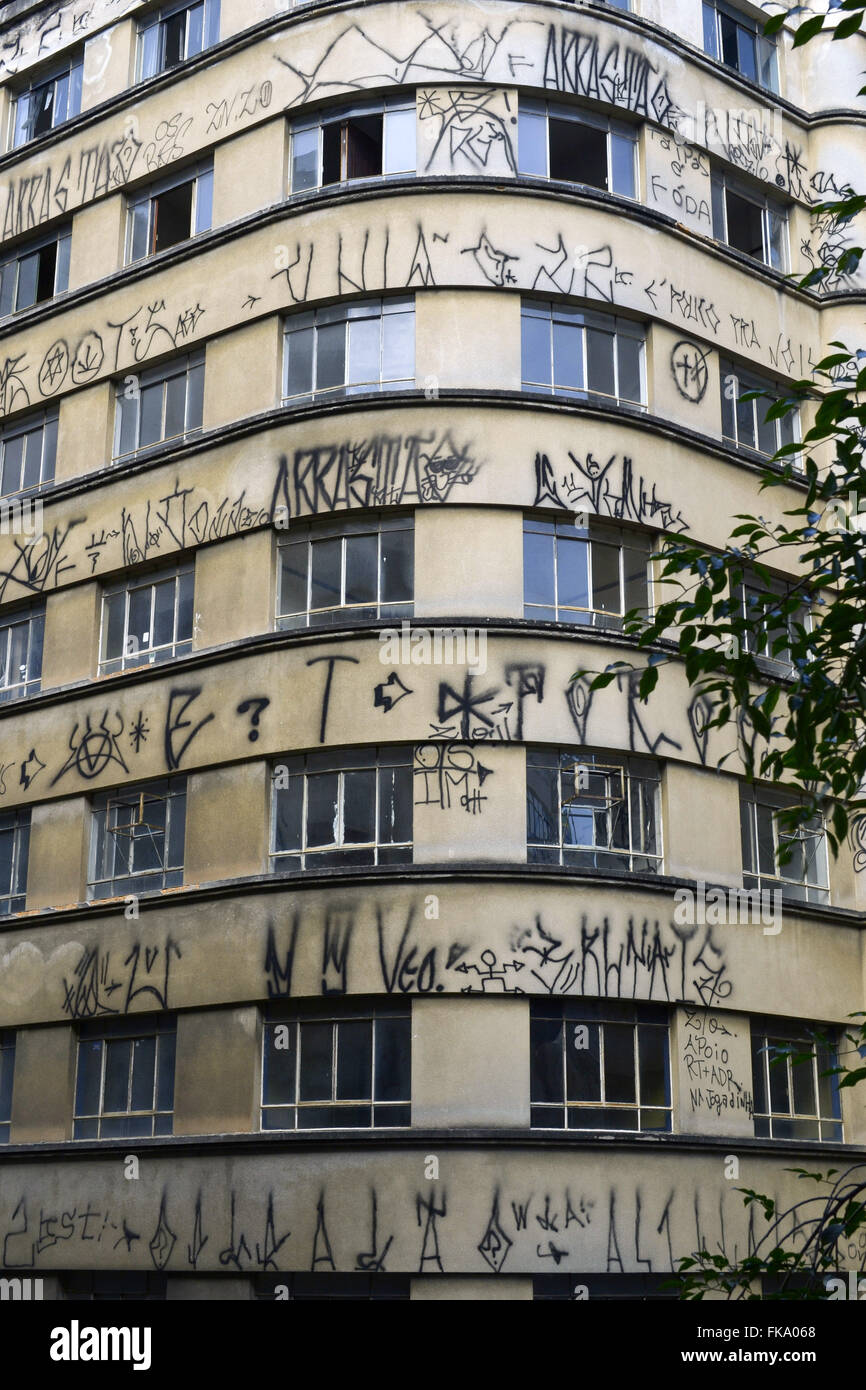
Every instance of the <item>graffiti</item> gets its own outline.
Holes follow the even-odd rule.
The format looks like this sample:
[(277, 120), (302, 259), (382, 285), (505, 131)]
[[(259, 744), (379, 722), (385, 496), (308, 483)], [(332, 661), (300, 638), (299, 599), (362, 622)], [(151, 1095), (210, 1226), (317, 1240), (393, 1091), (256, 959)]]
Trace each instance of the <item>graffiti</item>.
[(414, 775), (416, 791), (420, 792), (413, 804), (435, 806), (443, 810), (451, 809), (453, 795), (457, 797), (457, 803), (469, 814), (479, 813), (487, 798), (480, 790), (493, 771), (477, 760), (471, 747), (450, 743), (427, 743), (416, 747), (414, 753)]
[(502, 1227), (499, 1207), (500, 1195), (498, 1189), (494, 1196), (489, 1220), (483, 1236), (477, 1248), (485, 1261), (495, 1273), (499, 1273), (502, 1268), (513, 1243)]
[(75, 385), (83, 385), (95, 378), (102, 368), (104, 360), (104, 349), (101, 335), (92, 329), (82, 335), (74, 351), (72, 359), (71, 378)]
[(557, 479), (547, 454), (537, 453), (535, 457), (536, 492), (534, 506), (542, 506), (545, 502), (574, 511), (589, 511), (597, 515), (652, 524), (680, 532), (687, 530), (687, 523), (673, 503), (657, 497), (655, 483), (648, 492), (648, 484), (643, 475), (636, 475), (631, 457), (612, 455), (605, 464), (599, 463), (589, 451), (584, 462), (569, 450), (568, 457), (574, 465), (574, 471)]
[(26, 758), (21, 762), (19, 783), (24, 790), (28, 790), (40, 773), (46, 766), (36, 754), (35, 748), (31, 748)]
[(28, 389), (22, 378), (25, 372), (29, 369), (27, 365), (22, 365), (27, 354), (22, 352), (15, 358), (6, 358), (0, 371), (0, 414), (5, 415), (17, 408), (29, 406), (30, 400)]
[(121, 348), (125, 345), (135, 363), (139, 363), (155, 352), (165, 352), (174, 350), (192, 335), (205, 311), (198, 302), (179, 311), (174, 319), (163, 298), (146, 305), (141, 305), (125, 319), (119, 322), (107, 321), (107, 327), (115, 331), (113, 370), (117, 370), (121, 359)]
[[(304, 303), (308, 295), (314, 251), (313, 242), (308, 242), (306, 250), (306, 262), (304, 266), (300, 243), (296, 243), (295, 259), (286, 265), (279, 268), (271, 274), (270, 279), (277, 279), (281, 274), (285, 276), (287, 287), (293, 303)], [(254, 304), (257, 297), (249, 296), (244, 308), (251, 299)], [(292, 272), (298, 272), (294, 280)]]
[(853, 854), (853, 867), (855, 873), (861, 873), (866, 867), (866, 816), (861, 815), (852, 819), (848, 837), (850, 847)]
[(536, 249), (541, 252), (531, 283), (533, 289), (602, 299), (613, 303), (616, 283), (630, 284), (632, 272), (621, 269), (614, 263), (612, 247), (608, 244), (591, 250), (587, 248), (567, 248), (561, 232), (554, 246), (550, 247), (536, 242)]
[(287, 941), (279, 951), (277, 946), (276, 931), (272, 921), (268, 926), (266, 950), (264, 960), (264, 971), (268, 998), (279, 998), (291, 996), (292, 974), (300, 920), (298, 912), (293, 917)]
[(416, 1215), (418, 1227), (422, 1226), (422, 1211), (425, 1215), (423, 1223), (424, 1227), (418, 1273), (425, 1273), (428, 1267), (444, 1273), (440, 1247), (440, 1238), (437, 1222), (447, 1216), (447, 1206), (445, 1194), (442, 1195), (440, 1205), (434, 1189), (428, 1196), (416, 1195)]
[(147, 499), (132, 509), (122, 506), (117, 526), (93, 531), (84, 548), (91, 562), (91, 574), (95, 571), (114, 541), (119, 541), (123, 566), (137, 565), (155, 554), (185, 549), (214, 540), (226, 539), (267, 523), (272, 518), (269, 509), (249, 507), (244, 489), (233, 498), (224, 497), (215, 502), (203, 498), (199, 501), (195, 486), (182, 487), (177, 477), (171, 491), (156, 499)]
[(327, 1265), (332, 1272), (336, 1269), (331, 1242), (327, 1230), (325, 1219), (324, 1192), (321, 1192), (316, 1208), (317, 1218), (313, 1244), (310, 1271), (315, 1271), (319, 1265)]
[[(171, 771), (177, 770), (188, 748), (203, 727), (216, 717), (211, 712), (195, 723), (185, 717), (191, 705), (198, 699), (202, 690), (201, 686), (176, 687), (169, 692), (164, 727), (164, 751), (166, 766)], [(179, 738), (185, 730), (191, 730), (185, 737)]]
[(509, 985), (509, 973), (516, 973), (525, 968), (525, 962), (517, 960), (499, 962), (496, 952), (489, 948), (480, 952), (479, 963), (464, 961), (454, 967), (457, 972), (467, 975), (473, 973), (478, 976), (476, 981), (461, 988), (463, 994), (484, 993), (500, 994), (505, 993), (521, 995), (524, 991), (516, 985)]
[(671, 125), (678, 111), (668, 88), (667, 78), (649, 59), (644, 50), (561, 25), (548, 26), (543, 73), (543, 86), (625, 108), (663, 125)]
[(731, 320), (736, 346), (760, 349), (761, 345), (758, 337), (754, 319), (747, 320), (738, 315), (729, 314)]
[(153, 139), (145, 146), (143, 158), (148, 170), (154, 172), (182, 157), (184, 152), (183, 140), (193, 123), (193, 117), (184, 117), (183, 112), (178, 112), (170, 117), (159, 121), (155, 129)]
[(77, 720), (68, 739), (69, 755), (49, 785), (55, 786), (73, 767), (83, 780), (92, 780), (102, 774), (110, 765), (115, 764), (128, 774), (129, 769), (119, 745), (119, 740), (124, 728), (123, 716), (116, 710), (111, 720), (114, 727), (109, 727), (109, 711), (105, 709), (97, 726), (92, 724), (90, 714), (86, 714), (83, 729)]
[(131, 744), (132, 744), (134, 753), (138, 754), (150, 731), (150, 726), (148, 721), (144, 714), (143, 710), (139, 710), (134, 722), (128, 731)]
[(284, 455), (280, 459), (271, 502), (270, 517), (273, 521), (281, 512), (288, 518), (306, 514), (330, 513), (336, 509), (447, 501), (455, 487), (469, 485), (481, 467), (470, 455), (469, 445), (457, 446), (448, 431), (442, 434), (380, 435), (364, 440), (323, 445), (295, 450), (291, 461)]
[(270, 703), (270, 698), (258, 696), (250, 698), (241, 702), (236, 708), (236, 714), (242, 715), (250, 711), (250, 729), (248, 733), (248, 740), (255, 743), (259, 737), (259, 731), (258, 727), (261, 716)]
[(732, 1061), (742, 1060), (736, 1045), (739, 1035), (732, 1027), (726, 1026), (723, 1016), (703, 1009), (686, 1008), (682, 1057), (689, 1084), (689, 1106), (693, 1114), (705, 1109), (719, 1117), (724, 1112), (742, 1111), (751, 1118), (754, 1109), (751, 1089), (745, 1082), (737, 1080)]
[[(447, 682), (440, 682), (437, 711), (438, 726), (433, 726), (436, 731), (443, 735), (452, 735), (458, 732), (461, 739), (509, 738), (506, 723), (497, 721), (496, 715), (507, 716), (512, 707), (511, 701), (492, 710), (482, 708), (497, 698), (498, 686), (479, 692), (474, 689), (475, 676), (468, 672), (464, 676), (462, 690), (457, 690)], [(459, 717), (459, 725), (448, 724), (454, 717)]]
[(476, 245), (464, 248), (460, 254), (471, 254), (481, 273), (488, 282), (499, 287), (517, 283), (517, 277), (509, 267), (509, 262), (518, 260), (519, 256), (497, 250), (490, 241), (486, 232), (482, 232)]
[(229, 99), (223, 98), (217, 102), (207, 102), (205, 110), (208, 120), (205, 133), (218, 132), (233, 123), (238, 123), (246, 117), (254, 117), (258, 111), (266, 111), (270, 106), (273, 95), (273, 83), (267, 79), (251, 86), (235, 91)]
[(645, 294), (652, 304), (655, 310), (658, 306), (658, 297), (664, 286), (668, 284), (669, 294), (669, 311), (672, 316), (676, 313), (685, 321), (697, 323), (717, 335), (721, 320), (714, 303), (701, 296), (676, 286), (664, 276), (660, 281), (652, 280), (644, 289)]
[(359, 1252), (356, 1256), (355, 1270), (367, 1272), (382, 1272), (385, 1268), (385, 1260), (394, 1239), (394, 1235), (389, 1236), (383, 1247), (379, 1251), (378, 1230), (378, 1200), (375, 1189), (371, 1193), (372, 1208), (371, 1225), (371, 1250), (367, 1252)]
[(322, 663), (327, 663), (327, 673), (324, 686), (322, 699), (319, 738), (320, 745), (325, 741), (334, 670), (336, 663), (341, 662), (359, 665), (359, 659), (354, 657), (339, 655), (329, 655), (306, 660), (306, 666), (311, 666)]
[(486, 173), (518, 173), (513, 140), (516, 118), (513, 114), (503, 115), (492, 108), (502, 101), (508, 106), (508, 95), (494, 90), (475, 91), (434, 88), (418, 93), (418, 115), (422, 140), (429, 138), (430, 149), (424, 168), (425, 173), (443, 166), (446, 171)]
[[(436, 282), (428, 249), (426, 234), (417, 222), (414, 246), (402, 270), (394, 268), (395, 249), (391, 244), (389, 228), (373, 233), (367, 228), (360, 240), (355, 239), (347, 246), (339, 233), (336, 269), (336, 287), (338, 294), (366, 292), (370, 288), (397, 286), (404, 288), (433, 286)], [(382, 237), (374, 255), (371, 249), (371, 235)], [(368, 267), (376, 269), (368, 285)], [(307, 270), (307, 284), (312, 254), (311, 247)], [(285, 273), (291, 291), (289, 267)], [(381, 276), (378, 270), (381, 256)]]
[(515, 738), (520, 741), (524, 738), (524, 704), (527, 699), (532, 699), (539, 704), (543, 703), (545, 674), (545, 667), (539, 663), (516, 662), (505, 665), (504, 672), (506, 684), (515, 687), (517, 706)]
[[(76, 157), (68, 154), (59, 168), (51, 165), (37, 173), (10, 180), (6, 188), (2, 236), (3, 240), (35, 229), (48, 220), (65, 214), (68, 207), (97, 198), (113, 191), (129, 181), (135, 171), (141, 144), (129, 127), (119, 135), (79, 150)], [(0, 188), (0, 201), (4, 194)]]
[(708, 366), (709, 351), (688, 340), (679, 340), (672, 349), (670, 356), (671, 376), (681, 397), (694, 405), (702, 401), (706, 393), (709, 375)]
[(119, 967), (112, 967), (110, 949), (84, 948), (71, 979), (63, 978), (63, 1012), (73, 1019), (86, 1019), (106, 1015), (127, 1013), (136, 999), (148, 997), (147, 1008), (166, 1010), (169, 1006), (169, 981), (172, 959), (182, 959), (180, 947), (168, 936), (163, 946), (133, 945)]
[(635, 917), (629, 916), (626, 931), (615, 930), (606, 916), (600, 926), (589, 926), (587, 914), (582, 914), (577, 938), (570, 945), (563, 934), (546, 929), (539, 914), (530, 927), (514, 927), (510, 940), (513, 956), (528, 956), (529, 975), (547, 994), (573, 994), (622, 999), (635, 998), (698, 1002), (707, 1007), (729, 999), (734, 986), (728, 975), (723, 947), (717, 945), (710, 926), (664, 924), (644, 918), (640, 925)]
[(56, 393), (65, 378), (69, 364), (69, 351), (65, 340), (59, 339), (49, 347), (43, 359), (38, 375), (39, 388), (43, 396), (49, 397)]
[(389, 713), (399, 701), (414, 693), (401, 679), (396, 671), (391, 670), (386, 680), (376, 685), (374, 689), (374, 708), (381, 708), (384, 713)]

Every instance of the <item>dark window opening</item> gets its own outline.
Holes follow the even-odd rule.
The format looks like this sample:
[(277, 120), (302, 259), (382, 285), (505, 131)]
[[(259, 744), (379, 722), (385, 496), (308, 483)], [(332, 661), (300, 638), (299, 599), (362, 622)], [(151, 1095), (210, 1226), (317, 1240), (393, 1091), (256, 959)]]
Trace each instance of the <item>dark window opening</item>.
[(573, 120), (560, 120), (550, 116), (549, 121), (549, 144), (550, 176), (555, 179), (577, 182), (604, 189), (608, 189), (608, 168), (607, 133)]
[(728, 238), (728, 244), (752, 257), (764, 259), (763, 216), (763, 209), (758, 205), (727, 189), (726, 194), (726, 203)]
[(194, 181), (190, 180), (164, 192), (154, 200), (153, 219), (153, 239), (152, 252), (157, 253), (188, 239), (191, 235), (192, 208)]

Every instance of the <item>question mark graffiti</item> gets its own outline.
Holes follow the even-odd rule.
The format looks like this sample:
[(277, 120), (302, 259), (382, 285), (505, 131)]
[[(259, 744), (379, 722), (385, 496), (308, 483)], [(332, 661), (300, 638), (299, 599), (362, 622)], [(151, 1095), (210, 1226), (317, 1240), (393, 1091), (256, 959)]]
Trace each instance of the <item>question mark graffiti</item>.
[(251, 720), (252, 726), (248, 735), (249, 741), (254, 742), (259, 739), (258, 725), (261, 715), (270, 703), (270, 699), (265, 697), (253, 697), (240, 703), (236, 709), (236, 713), (241, 715), (252, 709)]

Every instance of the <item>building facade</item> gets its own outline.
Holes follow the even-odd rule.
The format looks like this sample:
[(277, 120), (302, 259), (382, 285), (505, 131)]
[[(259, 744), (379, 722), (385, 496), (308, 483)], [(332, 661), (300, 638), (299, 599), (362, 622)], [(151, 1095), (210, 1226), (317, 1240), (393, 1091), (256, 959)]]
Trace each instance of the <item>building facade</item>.
[[(621, 616), (658, 598), (652, 555), (673, 534), (723, 546), (738, 512), (779, 517), (802, 496), (795, 483), (758, 496), (762, 460), (807, 427), (809, 415), (768, 424), (749, 392), (783, 393), (836, 339), (856, 344), (863, 325), (864, 279), (836, 276), (805, 292), (791, 281), (862, 235), (813, 211), (847, 184), (863, 189), (863, 42), (768, 43), (755, 5), (693, 0), (597, 4), (176, 2), (4, 4), (0, 30), (0, 258), (0, 637), (4, 661), (0, 732), (0, 1261), (5, 1279), (42, 1278), (46, 1298), (655, 1298), (678, 1259), (701, 1246), (744, 1254), (766, 1230), (736, 1187), (796, 1200), (795, 1165), (855, 1162), (866, 1144), (863, 1100), (826, 1079), (830, 1043), (795, 1074), (767, 1061), (786, 1042), (837, 1031), (864, 1003), (865, 848), (856, 840), (832, 860), (817, 823), (781, 871), (773, 861), (775, 792), (745, 782), (736, 736), (719, 734), (673, 664), (646, 705), (628, 672), (594, 693), (584, 672), (635, 659)], [(771, 681), (785, 677), (784, 654), (758, 633)]]

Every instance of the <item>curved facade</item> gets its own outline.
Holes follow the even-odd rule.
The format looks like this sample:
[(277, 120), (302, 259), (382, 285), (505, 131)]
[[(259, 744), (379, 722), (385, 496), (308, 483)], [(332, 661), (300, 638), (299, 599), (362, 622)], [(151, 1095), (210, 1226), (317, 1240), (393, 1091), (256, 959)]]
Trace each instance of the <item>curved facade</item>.
[[(758, 495), (760, 460), (809, 424), (766, 426), (748, 391), (780, 392), (863, 324), (863, 277), (831, 278), (810, 292), (790, 283), (863, 232), (830, 229), (813, 208), (863, 177), (862, 40), (768, 48), (750, 7), (703, 4), (305, 4), (79, 4), (6, 5), (0, 33), (7, 154), (0, 158), (3, 512), (0, 540), (2, 936), (0, 940), (0, 1249), (6, 1278), (42, 1278), (45, 1296), (537, 1298), (655, 1296), (678, 1258), (703, 1245), (743, 1253), (763, 1232), (734, 1181), (794, 1201), (796, 1164), (854, 1159), (866, 1142), (862, 1100), (829, 1087), (821, 1053), (796, 1075), (767, 1069), (767, 1051), (817, 1026), (832, 1033), (863, 1005), (864, 848), (854, 842), (833, 862), (817, 825), (779, 876), (772, 859), (772, 792), (747, 787), (734, 734), (722, 738), (674, 665), (647, 706), (626, 674), (594, 695), (576, 674), (636, 656), (621, 631), (623, 612), (658, 600), (651, 553), (672, 533), (724, 545), (738, 512), (779, 516), (802, 495), (794, 485)], [(768, 681), (784, 678), (784, 654), (767, 660)]]

